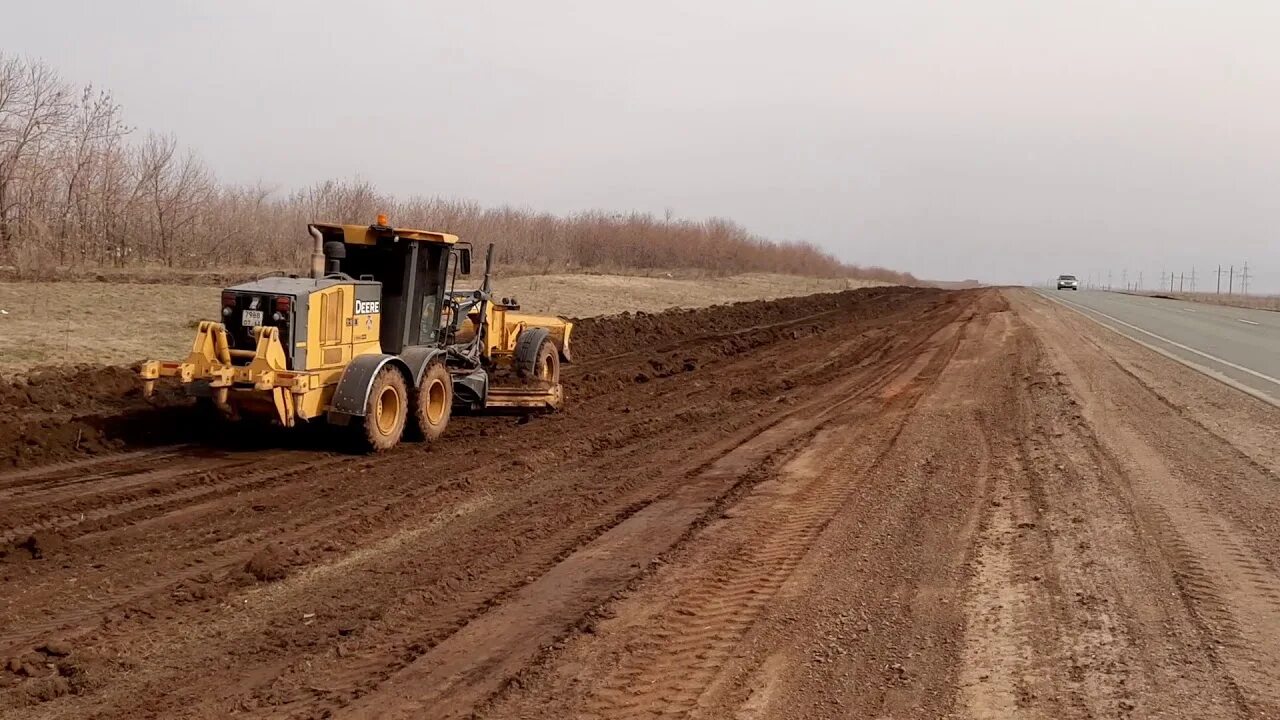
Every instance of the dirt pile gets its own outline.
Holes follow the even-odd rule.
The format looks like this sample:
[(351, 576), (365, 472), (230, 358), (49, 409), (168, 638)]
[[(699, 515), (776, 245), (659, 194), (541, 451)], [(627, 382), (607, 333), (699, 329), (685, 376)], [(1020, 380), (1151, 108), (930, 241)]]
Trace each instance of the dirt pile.
[[(890, 314), (895, 305), (917, 304), (922, 298), (943, 296), (940, 291), (920, 288), (878, 287), (798, 298), (737, 303), (693, 310), (676, 309), (658, 313), (638, 313), (577, 320), (574, 335), (575, 364), (565, 373), (569, 402), (585, 400), (630, 384), (692, 371), (709, 359), (728, 356), (783, 338), (796, 338), (821, 332), (825, 324)], [(145, 399), (133, 368), (117, 366), (79, 365), (36, 369), (23, 376), (0, 380), (0, 410), (6, 419), (0, 423), (0, 467), (29, 467), (118, 451), (208, 439), (208, 420), (191, 411), (191, 402), (177, 385), (161, 383), (153, 397)], [(686, 346), (695, 338), (700, 342), (696, 350)]]
[(658, 313), (639, 312), (574, 320), (573, 351), (578, 362), (592, 363), (622, 353), (665, 347), (684, 339), (719, 334), (736, 334), (747, 328), (760, 328), (801, 318), (841, 311), (840, 321), (882, 314), (895, 303), (903, 303), (923, 295), (942, 296), (937, 290), (905, 287), (876, 287), (848, 291), (766, 301), (751, 301), (694, 309), (673, 309)]
[(143, 398), (141, 385), (132, 368), (113, 366), (79, 365), (68, 367), (39, 368), (19, 377), (0, 379), (0, 411), (5, 418), (0, 424), (0, 467), (24, 467), (88, 456), (116, 450), (178, 442), (190, 437), (187, 413), (190, 403), (181, 389), (170, 385), (160, 386), (153, 398)]
[(285, 550), (274, 544), (268, 544), (258, 551), (247, 561), (244, 567), (245, 572), (261, 583), (282, 579), (287, 575), (290, 562), (289, 554)]
[[(807, 297), (745, 302), (698, 309), (674, 309), (658, 313), (641, 312), (575, 320), (573, 347), (575, 362), (565, 376), (566, 396), (571, 404), (593, 402), (600, 396), (617, 393), (627, 386), (696, 371), (700, 366), (781, 341), (796, 340), (823, 334), (836, 326), (867, 321), (888, 322), (899, 308), (915, 312), (944, 303), (945, 292), (930, 288), (876, 287)], [(737, 392), (763, 396), (774, 395), (793, 382), (775, 377), (760, 379)]]
[(49, 367), (36, 369), (24, 375), (0, 380), (0, 410), (8, 412), (25, 412), (36, 409), (52, 412), (82, 412), (114, 407), (140, 397), (141, 388), (132, 369), (123, 367), (106, 367), (94, 365), (79, 365), (68, 367)]

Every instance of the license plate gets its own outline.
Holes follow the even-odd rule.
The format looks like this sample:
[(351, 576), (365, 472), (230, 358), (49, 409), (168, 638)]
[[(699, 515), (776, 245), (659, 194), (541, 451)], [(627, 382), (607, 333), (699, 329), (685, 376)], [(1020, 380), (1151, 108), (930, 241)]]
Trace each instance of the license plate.
[(262, 325), (263, 321), (263, 310), (244, 310), (242, 316), (242, 326), (249, 327)]

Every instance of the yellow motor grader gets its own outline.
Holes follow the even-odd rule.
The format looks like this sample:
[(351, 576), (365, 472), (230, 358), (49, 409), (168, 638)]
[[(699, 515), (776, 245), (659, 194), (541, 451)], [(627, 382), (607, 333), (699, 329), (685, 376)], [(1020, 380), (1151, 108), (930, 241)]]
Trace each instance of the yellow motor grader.
[(389, 226), (384, 215), (373, 226), (315, 223), (307, 226), (313, 241), (311, 277), (273, 276), (229, 287), (221, 293), (221, 320), (200, 322), (190, 354), (182, 361), (152, 360), (139, 368), (147, 394), (159, 378), (174, 377), (229, 418), (266, 417), (287, 428), (313, 419), (348, 428), (365, 449), (378, 452), (395, 446), (405, 434), (431, 442), (443, 432), (453, 411), (507, 410), (525, 413), (559, 409), (564, 401), (559, 375), (561, 361), (569, 362), (572, 324), (564, 318), (521, 313), (515, 300), (491, 297), (492, 244), (488, 248), (484, 278), (478, 290), (459, 289), (459, 278), (471, 275), (471, 246), (450, 234)]

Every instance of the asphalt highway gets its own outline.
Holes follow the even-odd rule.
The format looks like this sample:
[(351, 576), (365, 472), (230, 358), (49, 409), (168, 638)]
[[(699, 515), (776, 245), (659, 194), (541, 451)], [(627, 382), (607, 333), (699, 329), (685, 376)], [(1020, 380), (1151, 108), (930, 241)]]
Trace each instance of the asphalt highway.
[(1111, 329), (1276, 405), (1280, 405), (1280, 312), (1243, 309), (1169, 299), (1102, 291), (1046, 291), (1040, 291), (1047, 297), (1061, 302)]

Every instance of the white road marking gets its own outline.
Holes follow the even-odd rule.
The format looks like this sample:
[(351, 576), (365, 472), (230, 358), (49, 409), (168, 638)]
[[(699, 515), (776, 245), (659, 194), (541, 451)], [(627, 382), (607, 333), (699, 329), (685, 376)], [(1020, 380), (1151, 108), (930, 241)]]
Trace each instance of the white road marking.
[(1059, 299), (1058, 301), (1084, 311), (1094, 313), (1109, 320), (1154, 338), (1159, 341), (1202, 357), (1214, 362), (1280, 386), (1280, 380), (1252, 369), (1215, 356), (1197, 349), (1164, 337), (1105, 313), (1073, 302)]
[(1196, 310), (1189, 308), (1183, 308), (1184, 313), (1185, 312), (1194, 313), (1198, 312)]
[(1236, 318), (1238, 322), (1239, 322), (1251, 325), (1259, 325), (1260, 323), (1253, 321), (1241, 318)]
[[(1219, 371), (1175, 354), (1166, 349), (1127, 334), (1089, 314), (1078, 306), (1072, 308), (1084, 318), (1104, 329), (1150, 350), (1175, 362), (1181, 364), (1270, 405), (1280, 408), (1280, 399), (1258, 390), (1232, 378)], [(1046, 299), (1068, 306), (1068, 304), (1046, 295)]]

